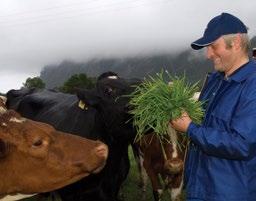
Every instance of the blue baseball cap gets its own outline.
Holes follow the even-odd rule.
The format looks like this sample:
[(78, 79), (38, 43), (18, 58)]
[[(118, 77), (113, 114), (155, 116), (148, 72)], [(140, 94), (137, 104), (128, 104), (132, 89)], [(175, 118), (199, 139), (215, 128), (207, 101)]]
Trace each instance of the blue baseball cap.
[(191, 47), (196, 50), (200, 49), (211, 44), (212, 43), (220, 37), (224, 35), (230, 34), (241, 33), (247, 33), (247, 28), (241, 20), (234, 16), (228, 13), (222, 13), (222, 14), (215, 17), (209, 22), (206, 29), (205, 29), (203, 37), (191, 43)]

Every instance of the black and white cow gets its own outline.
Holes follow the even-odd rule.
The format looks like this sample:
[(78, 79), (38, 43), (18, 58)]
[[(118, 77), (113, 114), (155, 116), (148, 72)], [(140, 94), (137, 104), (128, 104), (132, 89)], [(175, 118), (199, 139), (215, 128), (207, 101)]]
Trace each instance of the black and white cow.
[(62, 189), (59, 192), (63, 201), (116, 201), (119, 190), (121, 185), (127, 176), (129, 169), (128, 146), (133, 140), (136, 134), (131, 122), (127, 121), (131, 118), (127, 111), (128, 98), (122, 95), (130, 94), (133, 90), (134, 84), (136, 84), (137, 80), (122, 79), (112, 73), (106, 73), (99, 77), (96, 88), (89, 90), (83, 89), (77, 90), (77, 95), (66, 94), (54, 91), (46, 90), (32, 89), (10, 90), (7, 94), (7, 106), (17, 111), (27, 118), (48, 123), (54, 126), (56, 129), (92, 139), (99, 139), (108, 145), (109, 149), (109, 156), (105, 168), (98, 174), (90, 176), (76, 183)]

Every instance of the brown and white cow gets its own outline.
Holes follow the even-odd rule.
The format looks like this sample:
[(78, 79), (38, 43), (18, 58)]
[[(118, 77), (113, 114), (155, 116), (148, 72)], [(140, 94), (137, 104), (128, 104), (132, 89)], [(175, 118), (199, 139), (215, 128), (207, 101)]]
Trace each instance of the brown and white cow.
[[(140, 155), (143, 159), (143, 165), (150, 180), (152, 185), (153, 193), (155, 201), (159, 201), (164, 190), (167, 189), (169, 190), (171, 195), (172, 201), (181, 200), (181, 193), (183, 185), (183, 174), (184, 164), (185, 152), (187, 141), (182, 135), (177, 135), (175, 130), (169, 126), (167, 139), (161, 144), (159, 140), (154, 133), (149, 134), (145, 135), (141, 138), (140, 142), (136, 143), (141, 153)], [(164, 187), (160, 180), (159, 175), (164, 182)], [(144, 177), (143, 179), (144, 183), (146, 181)], [(143, 170), (141, 174), (143, 175)], [(145, 183), (143, 184), (145, 187)]]
[(12, 110), (7, 110), (3, 102), (0, 99), (0, 198), (10, 194), (22, 193), (25, 194), (31, 194), (39, 192), (48, 192), (64, 186), (79, 180), (91, 174), (100, 172), (105, 165), (108, 154), (108, 150), (107, 146), (99, 141), (90, 140), (55, 130), (53, 127), (47, 124), (33, 121), (22, 117), (17, 113)]
[[(160, 142), (154, 133), (148, 134), (143, 136), (140, 142), (136, 143), (132, 146), (137, 165), (140, 173), (140, 183), (144, 192), (146, 188), (146, 183), (147, 179), (145, 175), (145, 170), (151, 182), (155, 201), (159, 201), (163, 192), (163, 190), (167, 188), (171, 194), (172, 200), (180, 200), (182, 187), (183, 187), (183, 178), (185, 157), (186, 148), (188, 144), (188, 140), (181, 135), (177, 135), (176, 131), (168, 124), (168, 137), (167, 141), (163, 143), (163, 146), (161, 146)], [(195, 100), (199, 100), (200, 92), (197, 92), (191, 97)], [(165, 183), (165, 187), (163, 188), (159, 179), (159, 174)]]

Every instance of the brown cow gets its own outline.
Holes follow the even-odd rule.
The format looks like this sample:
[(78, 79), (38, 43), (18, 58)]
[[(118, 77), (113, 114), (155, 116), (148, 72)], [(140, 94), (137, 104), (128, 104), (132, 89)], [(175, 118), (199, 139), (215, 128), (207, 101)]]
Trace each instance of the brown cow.
[(92, 173), (98, 173), (104, 167), (108, 153), (108, 149), (106, 145), (98, 141), (94, 141), (57, 131), (50, 125), (33, 121), (22, 117), (14, 111), (6, 109), (4, 103), (0, 100), (0, 198), (8, 194), (14, 194), (18, 193), (29, 194), (40, 192), (48, 192), (72, 183)]
[[(144, 135), (140, 142), (136, 143), (138, 146), (142, 157), (143, 155), (143, 165), (150, 180), (152, 185), (153, 193), (155, 201), (160, 201), (163, 190), (167, 189), (170, 191), (172, 200), (180, 200), (183, 183), (183, 175), (185, 148), (187, 141), (180, 135), (176, 135), (176, 131), (169, 126), (168, 136), (162, 147), (161, 146), (160, 142), (154, 133)], [(159, 174), (164, 182), (165, 186), (163, 187), (159, 179)], [(184, 146), (177, 146), (181, 144)]]

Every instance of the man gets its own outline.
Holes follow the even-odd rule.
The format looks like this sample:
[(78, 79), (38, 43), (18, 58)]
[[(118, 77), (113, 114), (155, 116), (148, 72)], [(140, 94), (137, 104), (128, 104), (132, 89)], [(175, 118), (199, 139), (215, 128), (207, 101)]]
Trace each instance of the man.
[(197, 40), (191, 44), (192, 48), (197, 50), (205, 47), (207, 58), (213, 61), (216, 72), (211, 74), (202, 92), (200, 100), (204, 102), (205, 116), (201, 125), (197, 125), (191, 121), (190, 117), (185, 113), (179, 118), (170, 122), (173, 128), (179, 131), (187, 133), (191, 140), (191, 143), (186, 163), (185, 182), (188, 201), (256, 201), (256, 62), (248, 58), (250, 42), (247, 33), (247, 27), (236, 17), (227, 13), (223, 13), (215, 17), (209, 22), (202, 38)]

